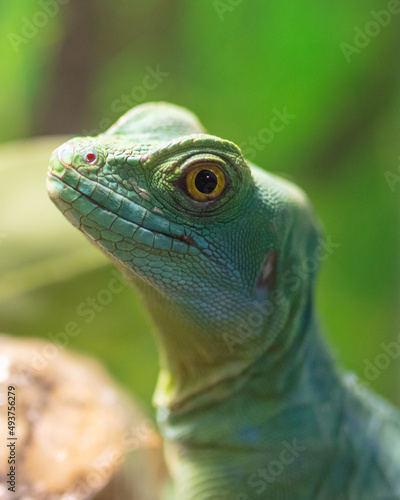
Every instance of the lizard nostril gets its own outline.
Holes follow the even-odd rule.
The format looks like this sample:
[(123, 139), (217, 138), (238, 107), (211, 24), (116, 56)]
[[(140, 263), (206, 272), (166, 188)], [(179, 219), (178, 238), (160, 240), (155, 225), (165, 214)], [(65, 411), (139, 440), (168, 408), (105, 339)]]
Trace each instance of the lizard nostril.
[(93, 152), (89, 152), (91, 153), (87, 153), (85, 157), (85, 161), (88, 163), (94, 163), (97, 159), (97, 155)]
[(80, 158), (80, 166), (81, 164), (82, 160), (86, 166), (95, 166), (100, 167), (104, 165), (105, 158), (104, 157), (102, 153), (93, 148), (89, 149), (87, 149), (82, 155)]

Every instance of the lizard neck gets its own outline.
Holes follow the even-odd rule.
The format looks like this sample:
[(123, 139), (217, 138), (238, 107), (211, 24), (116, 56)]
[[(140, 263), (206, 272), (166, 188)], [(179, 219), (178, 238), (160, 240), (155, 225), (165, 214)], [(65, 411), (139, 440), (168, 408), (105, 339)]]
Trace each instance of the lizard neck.
[[(301, 295), (302, 299), (291, 304), (284, 316), (288, 319), (281, 324), (280, 313), (277, 318), (255, 305), (254, 300), (242, 299), (243, 315), (247, 320), (257, 311), (263, 319), (262, 324), (241, 338), (236, 337), (238, 327), (234, 323), (225, 327), (224, 332), (234, 332), (233, 336), (228, 335), (222, 349), (216, 349), (210, 353), (202, 342), (202, 338), (209, 337), (209, 332), (202, 332), (190, 316), (186, 316), (182, 308), (160, 292), (137, 279), (131, 274), (130, 279), (134, 286), (139, 289), (152, 319), (156, 326), (160, 360), (160, 373), (154, 399), (155, 406), (166, 412), (179, 415), (199, 410), (204, 406), (213, 406), (237, 397), (244, 391), (262, 387), (261, 400), (268, 398), (272, 400), (282, 399), (296, 387), (297, 397), (303, 393), (309, 397), (315, 388), (321, 389), (325, 378), (331, 385), (338, 381), (333, 361), (322, 340), (314, 314), (311, 287)], [(272, 330), (274, 339), (267, 347), (257, 343), (259, 339), (271, 337)], [(223, 336), (221, 328), (213, 333), (216, 338)]]
[[(154, 404), (158, 407), (175, 409), (196, 406), (198, 402), (211, 395), (213, 386), (222, 395), (225, 387), (227, 391), (231, 392), (231, 384), (249, 365), (249, 358), (245, 356), (232, 355), (231, 345), (222, 338), (221, 332), (234, 331), (234, 318), (230, 318), (216, 326), (214, 330), (204, 330), (201, 324), (196, 322), (190, 314), (191, 310), (197, 310), (196, 304), (191, 303), (179, 304), (154, 289), (150, 290), (146, 285), (135, 283), (136, 287), (143, 291), (142, 296), (150, 316), (156, 327), (156, 339), (159, 347), (160, 367), (160, 372), (154, 398)], [(249, 316), (254, 306), (254, 300), (243, 298), (242, 302), (243, 316)], [(212, 309), (214, 305), (203, 302), (202, 307)], [(262, 338), (262, 328), (253, 337)], [(210, 348), (213, 338), (216, 338), (215, 349)]]
[[(278, 315), (275, 321), (268, 308), (264, 308), (244, 291), (241, 283), (232, 283), (225, 289), (202, 295), (197, 293), (189, 294), (183, 297), (169, 296), (136, 275), (129, 268), (125, 268), (124, 276), (140, 293), (151, 318), (156, 327), (156, 339), (159, 347), (160, 373), (154, 399), (155, 406), (174, 409), (199, 405), (198, 401), (211, 395), (214, 386), (221, 396), (225, 388), (229, 394), (235, 385), (243, 380), (242, 374), (265, 349), (264, 344), (270, 336), (263, 335), (266, 323), (275, 333), (279, 327), (273, 323), (279, 323), (282, 315)], [(249, 325), (255, 313), (257, 317), (257, 324), (253, 331), (243, 336), (238, 324)], [(291, 303), (287, 301), (287, 309)], [(297, 312), (294, 318), (297, 322)]]
[[(244, 404), (250, 413), (257, 412), (257, 408), (262, 407), (263, 416), (267, 418), (266, 403), (274, 415), (282, 411), (291, 411), (296, 405), (303, 405), (315, 413), (315, 406), (330, 401), (335, 394), (339, 395), (344, 388), (341, 375), (337, 371), (335, 364), (321, 336), (318, 323), (309, 304), (305, 309), (297, 326), (291, 335), (282, 335), (282, 339), (290, 338), (294, 340), (288, 344), (284, 339), (281, 343), (279, 338), (251, 365), (236, 377), (225, 379), (208, 388), (206, 392), (197, 394), (185, 404), (170, 407), (161, 412), (165, 419), (164, 428), (172, 428), (178, 423), (184, 422), (187, 417), (192, 421), (194, 415), (203, 416), (214, 412), (218, 413), (223, 408), (227, 409), (232, 405)], [(230, 415), (230, 427), (227, 431), (226, 423), (216, 420), (215, 424), (221, 426), (221, 432), (230, 434), (232, 425), (239, 427), (243, 425), (243, 416), (233, 411)], [(243, 444), (246, 448), (250, 443), (244, 439)], [(239, 436), (236, 445), (240, 447), (241, 442)], [(263, 420), (263, 427), (270, 429)], [(203, 435), (208, 436), (208, 429)], [(302, 430), (305, 422), (301, 422)], [(200, 425), (199, 432), (203, 433)], [(326, 422), (329, 427), (331, 422)]]
[[(319, 333), (317, 324), (309, 306), (299, 323), (293, 343), (287, 348), (272, 347), (241, 376), (239, 382), (232, 379), (230, 388), (216, 386), (204, 398), (199, 396), (196, 408), (159, 412), (159, 426), (164, 437), (168, 462), (181, 498), (201, 500), (209, 497), (210, 491), (220, 499), (249, 499), (248, 493), (254, 494), (257, 490), (247, 485), (259, 482), (260, 488), (267, 484), (270, 492), (280, 498), (289, 498), (283, 493), (287, 490), (280, 482), (288, 484), (299, 465), (291, 465), (298, 457), (314, 470), (304, 470), (304, 476), (313, 475), (317, 483), (327, 466), (323, 457), (330, 457), (329, 451), (333, 452), (345, 389)], [(285, 472), (277, 481), (274, 475), (275, 469), (268, 470), (269, 464), (276, 464), (276, 472), (285, 467)], [(217, 484), (210, 489), (217, 471), (220, 475)], [(267, 470), (265, 480), (259, 477), (259, 470)], [(320, 463), (306, 458), (314, 455), (321, 458)]]
[[(252, 498), (278, 498), (284, 500), (319, 498), (340, 498), (343, 493), (356, 486), (355, 498), (364, 498), (360, 491), (372, 492), (368, 498), (382, 497), (392, 498), (398, 479), (388, 441), (398, 439), (392, 436), (387, 440), (380, 425), (371, 425), (379, 408), (382, 416), (391, 412), (378, 399), (374, 400), (361, 387), (355, 388), (350, 377), (344, 377), (337, 370), (321, 338), (318, 325), (309, 306), (288, 349), (270, 348), (241, 378), (242, 382), (226, 398), (214, 390), (210, 399), (198, 400), (198, 406), (189, 410), (181, 409), (159, 413), (159, 425), (164, 438), (167, 461), (176, 485), (178, 497), (187, 500), (207, 500), (212, 497), (221, 500), (248, 500)], [(371, 471), (366, 474), (366, 463)]]

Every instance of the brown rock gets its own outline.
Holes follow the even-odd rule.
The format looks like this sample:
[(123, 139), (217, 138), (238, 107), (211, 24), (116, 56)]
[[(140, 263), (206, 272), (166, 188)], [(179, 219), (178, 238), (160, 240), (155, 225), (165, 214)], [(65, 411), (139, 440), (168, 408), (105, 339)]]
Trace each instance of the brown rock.
[[(27, 500), (126, 500), (155, 500), (160, 498), (166, 474), (162, 458), (161, 443), (152, 422), (111, 379), (100, 365), (92, 359), (71, 353), (45, 341), (1, 335), (0, 340), (0, 430), (0, 499)], [(8, 491), (7, 474), (11, 471), (8, 462), (10, 448), (6, 444), (12, 442), (8, 430), (7, 418), (8, 408), (7, 393), (9, 387), (15, 387), (16, 401), (16, 463), (17, 489), (16, 493)]]

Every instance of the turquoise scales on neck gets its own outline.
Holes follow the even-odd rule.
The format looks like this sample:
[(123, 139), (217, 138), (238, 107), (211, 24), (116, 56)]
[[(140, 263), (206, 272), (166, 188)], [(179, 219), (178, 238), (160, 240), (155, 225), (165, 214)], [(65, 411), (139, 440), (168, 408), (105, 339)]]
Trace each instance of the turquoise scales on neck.
[[(50, 197), (63, 214), (123, 270), (140, 293), (157, 328), (161, 370), (155, 396), (169, 466), (176, 484), (177, 498), (188, 500), (230, 499), (245, 500), (256, 498), (303, 500), (371, 500), (400, 498), (400, 414), (389, 404), (354, 383), (354, 378), (340, 373), (323, 343), (313, 307), (314, 282), (319, 260), (335, 246), (323, 245), (313, 211), (303, 191), (291, 184), (248, 163), (235, 143), (207, 134), (196, 118), (183, 108), (161, 103), (140, 106), (125, 114), (110, 130), (96, 137), (73, 138), (53, 153), (47, 181)], [(309, 271), (295, 274), (292, 270), (303, 269), (306, 262)]]

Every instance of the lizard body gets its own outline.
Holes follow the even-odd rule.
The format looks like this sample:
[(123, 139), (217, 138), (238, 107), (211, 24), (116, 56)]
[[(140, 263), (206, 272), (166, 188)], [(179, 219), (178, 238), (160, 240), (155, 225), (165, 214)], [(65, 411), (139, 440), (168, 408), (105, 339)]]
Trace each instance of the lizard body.
[[(161, 370), (154, 399), (165, 444), (167, 460), (176, 485), (177, 498), (187, 500), (246, 500), (264, 498), (275, 500), (394, 500), (400, 498), (400, 413), (382, 399), (354, 383), (354, 377), (339, 372), (322, 339), (313, 306), (314, 287), (318, 264), (327, 254), (313, 211), (304, 193), (294, 185), (248, 163), (235, 143), (207, 134), (195, 116), (182, 108), (161, 103), (135, 107), (102, 135), (73, 139), (54, 151), (48, 173), (48, 192), (61, 212), (123, 270), (141, 294), (157, 328)], [(305, 264), (308, 271), (300, 275), (297, 270)]]

